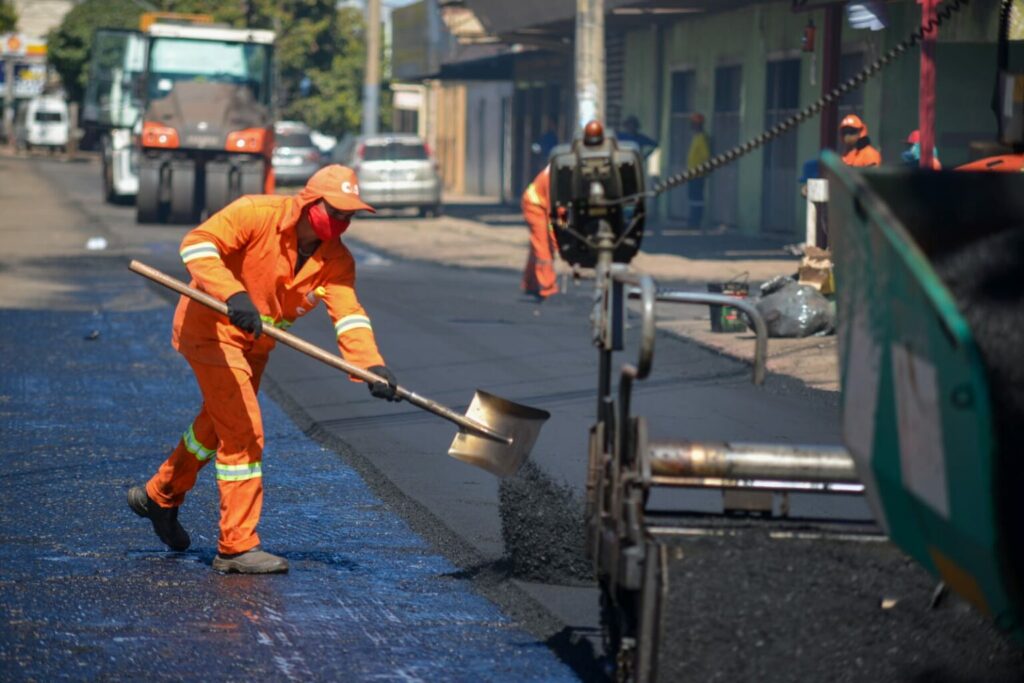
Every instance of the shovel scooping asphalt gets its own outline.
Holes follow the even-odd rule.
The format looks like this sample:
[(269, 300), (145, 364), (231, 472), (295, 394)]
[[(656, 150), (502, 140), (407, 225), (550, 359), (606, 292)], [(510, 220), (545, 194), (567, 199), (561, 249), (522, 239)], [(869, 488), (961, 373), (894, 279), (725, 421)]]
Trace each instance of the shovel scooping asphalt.
[[(465, 416), (441, 404), (398, 386), (395, 394), (411, 404), (456, 424), (460, 428), (449, 450), (450, 456), (488, 471), (500, 477), (506, 477), (515, 474), (527, 459), (541, 428), (550, 415), (546, 411), (515, 403), (480, 390), (476, 392)], [(263, 328), (263, 333), (274, 339), (337, 369), (344, 371), (367, 382), (386, 382), (382, 378), (285, 331), (268, 325)], [(132, 260), (129, 265), (130, 270), (196, 301), (226, 316), (227, 305), (211, 296), (136, 260)]]

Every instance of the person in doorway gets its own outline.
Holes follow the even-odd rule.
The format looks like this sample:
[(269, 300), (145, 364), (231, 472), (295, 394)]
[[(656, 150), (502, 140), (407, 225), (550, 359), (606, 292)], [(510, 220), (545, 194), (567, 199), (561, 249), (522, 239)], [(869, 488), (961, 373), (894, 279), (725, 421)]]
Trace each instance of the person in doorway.
[(522, 279), (521, 288), (528, 295), (541, 302), (559, 291), (554, 265), (557, 248), (550, 219), (550, 166), (545, 166), (523, 193), (521, 200), (522, 212), (530, 231), (530, 248)]
[(800, 190), (801, 196), (806, 198), (808, 193), (808, 188), (807, 184), (809, 180), (820, 178), (820, 162), (818, 158), (814, 158), (804, 162), (802, 169), (801, 175), (798, 180), (800, 184)]
[(251, 574), (287, 572), (287, 560), (262, 550), (256, 528), (260, 517), (263, 493), (261, 465), (264, 437), (257, 393), (274, 340), (262, 334), (264, 324), (284, 329), (324, 300), (342, 354), (353, 364), (367, 368), (385, 380), (368, 385), (372, 396), (395, 401), (397, 381), (378, 351), (369, 317), (355, 296), (355, 260), (340, 238), (357, 211), (375, 211), (360, 199), (357, 175), (349, 168), (334, 164), (317, 171), (296, 196), (251, 195), (238, 199), (187, 234), (181, 244), (180, 255), (192, 278), (192, 286), (228, 303), (227, 317), (183, 296), (174, 316), (172, 344), (192, 366), (204, 403), (170, 455), (146, 484), (128, 491), (128, 507), (138, 515), (149, 519), (159, 539), (176, 552), (188, 549), (191, 539), (178, 520), (179, 509), (202, 468), (212, 461), (220, 494), (220, 532), (217, 554), (212, 563), (215, 570)]
[(551, 152), (558, 144), (559, 140), (557, 130), (557, 126), (554, 118), (550, 116), (545, 116), (543, 120), (544, 131), (539, 140), (532, 145), (532, 151), (538, 155), (539, 159), (544, 166), (548, 164)]
[[(903, 163), (907, 166), (916, 168), (921, 166), (920, 135), (920, 130), (914, 130), (908, 136), (906, 143), (906, 148), (901, 156)], [(933, 147), (933, 152), (931, 166), (933, 170), (941, 170), (942, 166), (939, 160), (937, 147)]]
[(851, 114), (844, 117), (840, 124), (840, 133), (843, 150), (842, 161), (851, 167), (872, 167), (881, 165), (882, 159), (878, 150), (871, 145), (866, 124), (856, 115)]
[(637, 145), (642, 155), (646, 157), (658, 147), (658, 142), (651, 138), (640, 132), (639, 120), (636, 116), (630, 115), (624, 120), (622, 130), (617, 133), (617, 139), (622, 142), (631, 142)]
[[(704, 131), (704, 117), (699, 111), (690, 115), (690, 122), (693, 133), (687, 156), (687, 169), (693, 169), (707, 162), (710, 158), (710, 144), (708, 136)], [(702, 228), (703, 217), (705, 204), (705, 176), (688, 181), (689, 216), (688, 225), (693, 228)]]

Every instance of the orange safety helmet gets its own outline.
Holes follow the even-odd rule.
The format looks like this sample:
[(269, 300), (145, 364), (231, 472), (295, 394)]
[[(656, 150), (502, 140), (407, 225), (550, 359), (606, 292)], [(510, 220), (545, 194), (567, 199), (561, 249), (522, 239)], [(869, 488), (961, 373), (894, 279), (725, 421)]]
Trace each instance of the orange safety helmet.
[(920, 130), (913, 130), (908, 136), (906, 143), (911, 145), (920, 143)]
[(695, 112), (690, 115), (690, 119), (691, 123), (699, 125), (703, 125), (705, 121), (704, 115), (699, 112)]

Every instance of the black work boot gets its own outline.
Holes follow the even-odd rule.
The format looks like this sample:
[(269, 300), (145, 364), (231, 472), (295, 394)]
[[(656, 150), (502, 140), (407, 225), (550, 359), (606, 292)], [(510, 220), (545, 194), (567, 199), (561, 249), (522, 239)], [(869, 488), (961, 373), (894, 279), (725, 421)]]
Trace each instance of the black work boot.
[(261, 550), (259, 545), (245, 552), (233, 554), (217, 554), (212, 562), (212, 569), (224, 573), (261, 574), (284, 573), (288, 572), (288, 563), (286, 559)]
[(188, 534), (178, 521), (178, 507), (164, 508), (149, 498), (144, 486), (134, 486), (128, 490), (128, 505), (138, 516), (150, 519), (154, 530), (159, 539), (173, 551), (185, 551), (190, 545), (190, 538)]

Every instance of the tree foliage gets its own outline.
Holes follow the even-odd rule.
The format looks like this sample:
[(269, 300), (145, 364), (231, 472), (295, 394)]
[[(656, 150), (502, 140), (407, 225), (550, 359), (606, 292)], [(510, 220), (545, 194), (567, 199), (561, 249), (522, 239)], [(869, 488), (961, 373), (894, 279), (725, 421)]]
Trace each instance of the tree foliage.
[(47, 35), (47, 49), (48, 59), (60, 75), (69, 99), (78, 101), (82, 99), (87, 81), (88, 63), (94, 31), (99, 28), (137, 28), (141, 8), (131, 0), (84, 0), (66, 14), (61, 24)]
[(10, 32), (15, 30), (18, 20), (18, 16), (14, 6), (9, 0), (0, 0), (0, 33)]
[[(272, 29), (276, 32), (276, 101), (282, 118), (301, 120), (316, 129), (336, 135), (357, 131), (360, 125), (362, 92), (366, 58), (365, 24), (361, 10), (349, 7), (337, 8), (334, 0), (190, 0), (151, 0), (150, 4), (163, 11), (212, 14), (217, 21), (237, 26)], [(85, 0), (65, 17), (64, 22), (50, 34), (50, 58), (66, 84), (70, 98), (81, 99), (87, 75), (89, 50), (93, 31), (98, 27), (136, 28), (141, 10), (133, 0)], [(381, 120), (390, 121), (390, 98), (382, 97)]]

